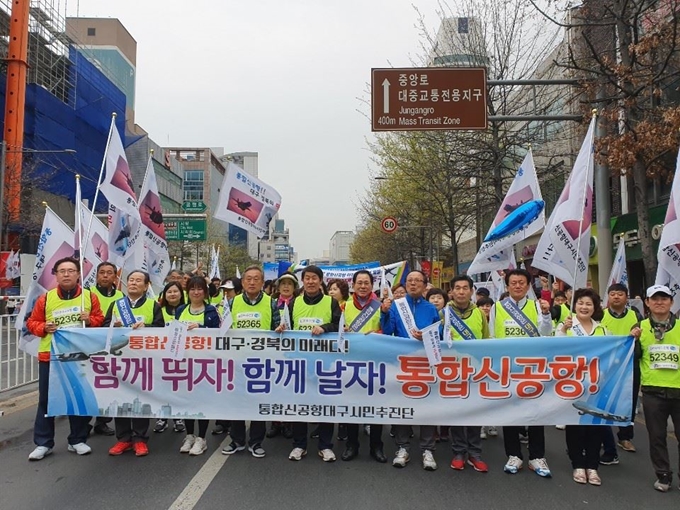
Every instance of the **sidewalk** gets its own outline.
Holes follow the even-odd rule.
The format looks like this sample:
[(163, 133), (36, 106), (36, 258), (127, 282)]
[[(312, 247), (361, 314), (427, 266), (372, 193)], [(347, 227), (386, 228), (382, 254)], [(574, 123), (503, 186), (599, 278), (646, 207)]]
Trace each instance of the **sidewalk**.
[(32, 435), (33, 426), (38, 398), (37, 383), (34, 383), (21, 388), (0, 394), (0, 449), (17, 441), (29, 439)]

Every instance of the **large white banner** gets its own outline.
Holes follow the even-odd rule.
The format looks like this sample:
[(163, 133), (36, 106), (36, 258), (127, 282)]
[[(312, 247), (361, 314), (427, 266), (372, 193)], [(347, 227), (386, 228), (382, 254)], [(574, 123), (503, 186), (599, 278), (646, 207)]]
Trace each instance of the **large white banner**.
[(680, 311), (680, 221), (677, 214), (680, 209), (680, 150), (677, 159), (676, 168), (663, 229), (658, 250), (658, 266), (655, 284), (667, 285), (675, 296), (672, 308), (673, 313)]
[[(516, 232), (501, 238), (483, 243), (467, 271), (469, 275), (498, 270), (504, 270), (509, 268), (512, 264), (516, 265), (515, 260), (513, 246), (519, 242), (540, 231), (545, 226), (545, 213), (542, 209), (540, 214), (532, 221)], [(542, 200), (541, 193), (531, 150), (529, 150), (518, 170), (512, 183), (490, 228), (489, 233), (501, 224), (505, 218), (522, 205), (533, 201)]]
[(576, 289), (586, 287), (587, 282), (593, 199), (594, 141), (595, 117), (593, 117), (569, 178), (549, 219), (537, 246), (532, 263), (533, 267), (541, 269), (570, 284)]
[(629, 424), (632, 405), (633, 337), (605, 337), (594, 343), (590, 337), (563, 337), (456, 341), (449, 347), (443, 345), (435, 367), (429, 361), (422, 341), (375, 334), (344, 333), (346, 352), (340, 351), (337, 332), (314, 337), (305, 332), (274, 333), (269, 331), (231, 330), (221, 335), (218, 330), (200, 329), (186, 333), (183, 356), (170, 346), (170, 329), (145, 328), (138, 330), (115, 328), (109, 353), (105, 349), (107, 328), (59, 330), (55, 335), (50, 372), (49, 415), (74, 415), (158, 418), (260, 420), (319, 422), (448, 425), (475, 425), (492, 422), (499, 425), (604, 424)]
[[(72, 257), (74, 253), (74, 231), (60, 219), (52, 209), (48, 207), (46, 209), (36, 255), (32, 278), (26, 297), (15, 322), (17, 328), (21, 328), (20, 348), (31, 355), (37, 356), (39, 339), (28, 332), (24, 327), (25, 318), (33, 309), (36, 301), (40, 295), (57, 286), (56, 275), (52, 273), (55, 262), (65, 257)], [(84, 272), (88, 272), (92, 264), (84, 260)]]
[(254, 233), (259, 239), (268, 234), (270, 223), (279, 210), (281, 202), (281, 196), (274, 188), (246, 172), (235, 164), (229, 162), (220, 190), (219, 202), (215, 210), (214, 217)]

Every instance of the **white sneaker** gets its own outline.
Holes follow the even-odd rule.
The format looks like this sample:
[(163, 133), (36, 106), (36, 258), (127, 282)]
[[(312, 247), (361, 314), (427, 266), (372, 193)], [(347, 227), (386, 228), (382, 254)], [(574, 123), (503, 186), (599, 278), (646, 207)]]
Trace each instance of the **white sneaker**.
[(506, 473), (515, 474), (522, 469), (523, 465), (523, 460), (516, 456), (509, 456), (508, 460), (504, 466), (504, 470)]
[(551, 472), (548, 466), (547, 462), (545, 458), (538, 458), (536, 459), (529, 460), (529, 469), (533, 471), (537, 474), (542, 477), (551, 478)]
[(485, 427), (481, 427), (480, 435), (480, 439), (487, 439), (487, 428)]
[(79, 455), (86, 455), (91, 453), (92, 451), (91, 447), (85, 443), (81, 442), (74, 445), (69, 444), (68, 447), (68, 451), (71, 452), (77, 453)]
[(564, 430), (566, 429), (566, 425), (557, 425), (554, 427), (558, 430)]
[(392, 463), (394, 467), (402, 468), (406, 466), (410, 459), (409, 453), (404, 447), (400, 447), (396, 454), (395, 458), (394, 458)]
[(196, 437), (192, 447), (189, 451), (189, 455), (194, 456), (200, 455), (207, 450), (207, 444), (205, 439), (200, 437)]
[(289, 455), (289, 460), (298, 461), (302, 460), (303, 457), (306, 456), (307, 452), (305, 449), (297, 447), (293, 449)]
[(331, 449), (323, 449), (318, 452), (319, 456), (323, 459), (324, 462), (333, 462), (337, 459), (334, 453)]
[(196, 436), (192, 434), (187, 434), (180, 448), (180, 453), (189, 453), (191, 450), (196, 440)]
[(497, 427), (495, 426), (489, 426), (488, 429), (488, 436), (493, 437), (497, 437), (498, 435)]
[(45, 457), (53, 452), (52, 448), (42, 446), (38, 446), (29, 454), (28, 459), (31, 461), (36, 461), (41, 460)]
[(423, 469), (429, 471), (433, 471), (437, 469), (437, 465), (435, 460), (431, 451), (425, 450), (423, 453), (422, 459)]

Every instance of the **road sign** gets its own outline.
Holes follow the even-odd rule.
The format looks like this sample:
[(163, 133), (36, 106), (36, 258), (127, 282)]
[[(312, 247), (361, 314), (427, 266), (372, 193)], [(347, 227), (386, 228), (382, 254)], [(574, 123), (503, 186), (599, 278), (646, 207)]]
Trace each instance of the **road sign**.
[(202, 201), (183, 201), (181, 208), (186, 212), (197, 213), (201, 213), (207, 211), (207, 205)]
[(487, 129), (487, 99), (486, 68), (453, 68), (438, 68), (372, 69), (371, 89), (372, 93), (372, 131), (387, 131), (462, 130)]
[(166, 237), (166, 241), (205, 241), (207, 238), (207, 221), (203, 218), (189, 218), (187, 219), (176, 219), (164, 221)]
[(392, 233), (396, 231), (398, 227), (398, 223), (395, 217), (389, 216), (382, 219), (381, 224), (381, 229), (386, 233)]

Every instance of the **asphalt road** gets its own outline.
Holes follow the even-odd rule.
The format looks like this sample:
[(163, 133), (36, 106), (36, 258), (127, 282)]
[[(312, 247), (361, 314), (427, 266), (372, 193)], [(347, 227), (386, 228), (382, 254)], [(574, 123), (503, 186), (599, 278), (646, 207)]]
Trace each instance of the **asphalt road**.
[[(485, 440), (484, 457), (492, 469), (485, 475), (468, 468), (460, 472), (448, 468), (451, 457), (449, 443), (439, 443), (435, 456), (440, 469), (426, 473), (415, 456), (405, 469), (395, 469), (389, 464), (378, 464), (368, 456), (367, 438), (363, 436), (360, 456), (353, 461), (325, 464), (316, 455), (315, 440), (310, 440), (309, 455), (299, 463), (287, 460), (292, 442), (281, 437), (265, 441), (266, 458), (256, 460), (246, 450), (228, 458), (218, 451), (221, 441), (230, 441), (224, 436), (208, 436), (209, 450), (203, 456), (191, 457), (177, 453), (183, 437), (169, 429), (161, 434), (153, 434), (149, 445), (151, 452), (147, 458), (136, 458), (131, 452), (115, 458), (106, 454), (114, 439), (96, 436), (89, 441), (95, 453), (81, 458), (66, 451), (67, 420), (58, 419), (56, 452), (40, 462), (29, 462), (26, 457), (33, 447), (30, 429), (35, 409), (32, 405), (16, 411), (9, 410), (0, 420), (0, 510), (119, 508), (184, 509), (264, 508), (281, 510), (314, 508), (359, 510), (380, 508), (399, 509), (506, 509), (541, 510), (591, 508), (601, 510), (629, 508), (679, 509), (680, 492), (676, 478), (672, 492), (664, 494), (653, 491), (654, 476), (648, 456), (646, 433), (643, 425), (637, 424), (635, 441), (639, 453), (620, 452), (621, 464), (614, 466), (601, 466), (600, 473), (604, 484), (600, 487), (576, 485), (571, 479), (571, 468), (565, 452), (564, 433), (547, 426), (547, 457), (553, 473), (553, 479), (543, 479), (526, 469), (514, 476), (501, 471), (505, 460), (501, 437)], [(678, 449), (676, 439), (669, 439), (673, 465), (678, 466)], [(392, 442), (385, 431), (386, 452), (394, 453)], [(336, 442), (335, 451), (339, 458), (344, 444)]]

